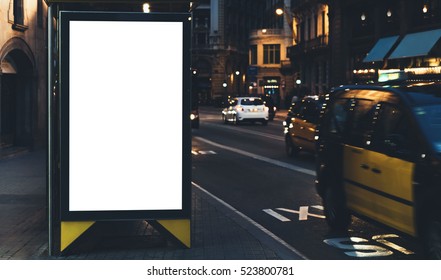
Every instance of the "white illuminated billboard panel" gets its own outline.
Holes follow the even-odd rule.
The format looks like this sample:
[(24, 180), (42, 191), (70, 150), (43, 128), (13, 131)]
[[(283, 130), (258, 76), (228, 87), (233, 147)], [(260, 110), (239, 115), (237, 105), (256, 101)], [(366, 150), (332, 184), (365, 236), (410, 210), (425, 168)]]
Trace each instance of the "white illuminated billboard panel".
[[(145, 15), (139, 15), (140, 20), (134, 20), (128, 15), (110, 21), (107, 14), (98, 14), (98, 19), (87, 13), (79, 16), (68, 14), (61, 38), (68, 47), (62, 47), (61, 110), (61, 135), (62, 146), (68, 142), (68, 155), (62, 154), (62, 182), (69, 186), (62, 189), (62, 206), (70, 218), (74, 212), (91, 214), (110, 212), (117, 214), (135, 212), (137, 217), (152, 211), (161, 217), (161, 211), (181, 211), (186, 207), (183, 192), (190, 176), (184, 172), (185, 154), (188, 149), (188, 137), (184, 117), (189, 116), (185, 96), (186, 54), (184, 21), (143, 20)], [(106, 219), (111, 218), (108, 214), (98, 215)], [(127, 17), (131, 20), (120, 20)]]

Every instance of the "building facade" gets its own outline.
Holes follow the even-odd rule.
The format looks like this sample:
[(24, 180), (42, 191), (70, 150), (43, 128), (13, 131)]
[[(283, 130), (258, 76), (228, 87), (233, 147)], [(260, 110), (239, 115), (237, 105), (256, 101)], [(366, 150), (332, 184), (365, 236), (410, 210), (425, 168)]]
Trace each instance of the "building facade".
[(388, 0), (386, 1), (348, 1), (341, 7), (347, 24), (345, 28), (348, 35), (346, 48), (349, 50), (343, 58), (346, 62), (347, 67), (344, 73), (348, 82), (355, 83), (362, 83), (376, 81), (383, 72), (401, 70), (407, 72), (410, 78), (440, 79), (441, 69), (441, 47), (440, 43), (441, 33), (441, 0)]
[(46, 137), (47, 95), (47, 59), (46, 38), (47, 7), (43, 0), (12, 0), (0, 2), (0, 111), (0, 150), (12, 147), (21, 147), (28, 148), (44, 146)]
[[(258, 29), (251, 30), (249, 37), (249, 64), (247, 82), (249, 94), (266, 95), (272, 97), (277, 107), (287, 107), (293, 91), (295, 82), (291, 66), (291, 62), (288, 56), (288, 48), (293, 45), (293, 24), (291, 14), (291, 1), (286, 0), (284, 1), (266, 1), (266, 5), (263, 11), (266, 19)], [(280, 10), (279, 14), (275, 14), (278, 8)]]
[(301, 89), (301, 94), (319, 94), (325, 92), (332, 87), (343, 84), (364, 83), (376, 82), (381, 74), (390, 71), (403, 71), (415, 78), (421, 77), (439, 79), (441, 72), (440, 64), (441, 54), (440, 37), (441, 31), (441, 0), (392, 0), (378, 1), (356, 0), (298, 0), (293, 2), (293, 15), (295, 39), (294, 45), (289, 48), (289, 55), (295, 75)]
[(296, 86), (295, 95), (299, 97), (306, 95), (312, 95), (324, 93), (329, 89), (331, 65), (331, 57), (329, 39), (330, 32), (329, 17), (329, 5), (323, 1), (315, 0), (303, 0), (296, 1), (292, 9), (294, 26), (295, 38), (293, 46), (289, 48), (289, 55), (292, 65), (296, 81)]
[(192, 12), (193, 34), (192, 51), (193, 89), (199, 97), (199, 102), (203, 104), (212, 102), (226, 97), (243, 95), (248, 93), (248, 88), (246, 84), (248, 64), (248, 35), (250, 30), (257, 26), (262, 26), (264, 18), (262, 12), (265, 6), (265, 0), (200, 0)]

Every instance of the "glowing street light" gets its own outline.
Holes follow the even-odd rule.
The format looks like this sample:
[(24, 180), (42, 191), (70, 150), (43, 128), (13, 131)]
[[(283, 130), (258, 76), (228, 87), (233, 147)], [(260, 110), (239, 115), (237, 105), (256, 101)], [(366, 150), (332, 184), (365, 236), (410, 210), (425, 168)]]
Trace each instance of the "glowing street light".
[(143, 12), (146, 13), (150, 13), (150, 4), (148, 3), (144, 3), (143, 6)]

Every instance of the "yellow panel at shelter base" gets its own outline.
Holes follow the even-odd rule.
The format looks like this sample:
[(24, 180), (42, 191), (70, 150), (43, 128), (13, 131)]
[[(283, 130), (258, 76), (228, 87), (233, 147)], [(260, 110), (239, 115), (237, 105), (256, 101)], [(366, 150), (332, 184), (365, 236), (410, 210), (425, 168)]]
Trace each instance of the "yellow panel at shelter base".
[(65, 250), (68, 246), (80, 236), (96, 222), (93, 221), (83, 221), (79, 222), (61, 222), (61, 232), (60, 251), (61, 251)]
[(168, 231), (183, 244), (188, 248), (192, 247), (191, 246), (191, 224), (189, 219), (184, 219), (182, 220), (157, 220), (158, 223), (162, 226)]

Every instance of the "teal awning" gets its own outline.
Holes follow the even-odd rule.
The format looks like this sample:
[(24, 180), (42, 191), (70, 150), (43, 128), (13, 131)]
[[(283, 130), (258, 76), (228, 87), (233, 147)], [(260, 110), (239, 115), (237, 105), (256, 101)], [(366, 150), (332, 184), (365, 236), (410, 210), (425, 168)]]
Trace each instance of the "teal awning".
[(429, 53), (441, 37), (441, 29), (433, 30), (415, 33), (409, 34), (406, 35), (399, 44), (389, 57), (389, 59), (395, 59), (411, 57), (424, 56), (428, 55)]
[(363, 61), (364, 62), (368, 62), (383, 61), (383, 60), (398, 40), (399, 36), (397, 35), (398, 36), (394, 36), (382, 38), (378, 40), (374, 46), (369, 52)]

